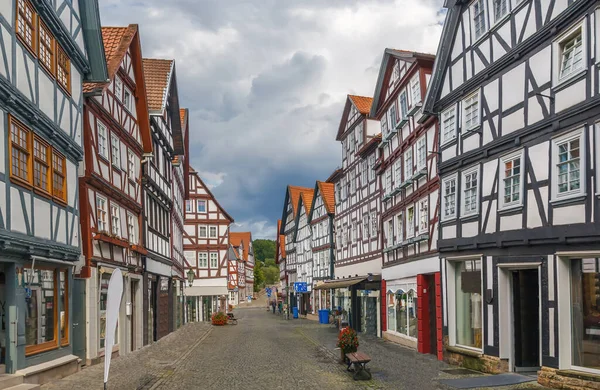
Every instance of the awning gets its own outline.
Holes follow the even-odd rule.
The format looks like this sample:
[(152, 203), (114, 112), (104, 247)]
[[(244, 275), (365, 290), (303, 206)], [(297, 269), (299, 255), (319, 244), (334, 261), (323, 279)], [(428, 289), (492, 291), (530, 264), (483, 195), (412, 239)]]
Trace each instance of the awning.
[(358, 284), (367, 279), (367, 276), (360, 276), (362, 277), (357, 277), (342, 279), (338, 279), (324, 282), (314, 287), (314, 290), (327, 289), (331, 289), (346, 288)]

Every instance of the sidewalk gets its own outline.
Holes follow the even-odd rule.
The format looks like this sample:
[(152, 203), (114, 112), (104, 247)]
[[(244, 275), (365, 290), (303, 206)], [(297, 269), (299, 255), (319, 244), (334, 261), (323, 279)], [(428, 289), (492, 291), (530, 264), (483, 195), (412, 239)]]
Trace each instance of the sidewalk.
[[(454, 379), (485, 375), (474, 370), (468, 375), (454, 375), (443, 371), (461, 368), (437, 360), (435, 355), (421, 354), (415, 351), (382, 339), (369, 336), (359, 335), (359, 350), (369, 355), (374, 360), (369, 364), (374, 380), (387, 388), (402, 389), (454, 389), (438, 383), (438, 379)], [(310, 320), (302, 319), (291, 320), (297, 326), (300, 333), (315, 344), (328, 351), (332, 359), (340, 360), (340, 350), (336, 347), (338, 331), (333, 325), (323, 325)], [(496, 387), (490, 388), (497, 390), (520, 389), (546, 389), (535, 382), (529, 382), (519, 385)]]
[[(189, 354), (210, 332), (212, 328), (210, 324), (197, 322), (187, 324), (178, 330), (167, 335), (157, 342), (142, 348), (127, 355), (112, 359), (108, 384), (109, 389), (150, 389), (160, 384), (172, 375), (177, 364)], [(74, 389), (99, 390), (103, 389), (103, 377), (104, 363), (84, 368), (79, 372), (58, 381), (48, 383), (42, 386), (41, 390), (65, 390)]]

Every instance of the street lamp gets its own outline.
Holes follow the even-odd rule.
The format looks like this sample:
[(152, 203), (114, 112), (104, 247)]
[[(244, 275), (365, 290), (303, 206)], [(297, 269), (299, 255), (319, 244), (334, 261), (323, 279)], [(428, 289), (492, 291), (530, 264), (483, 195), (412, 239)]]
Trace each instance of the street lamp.
[(187, 278), (189, 287), (192, 287), (195, 275), (194, 271), (191, 268), (187, 273)]

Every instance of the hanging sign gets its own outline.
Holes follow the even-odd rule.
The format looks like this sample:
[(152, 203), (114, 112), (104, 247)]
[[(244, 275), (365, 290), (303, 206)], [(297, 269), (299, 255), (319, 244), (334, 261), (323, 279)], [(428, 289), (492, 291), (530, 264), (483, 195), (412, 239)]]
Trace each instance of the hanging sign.
[(104, 388), (107, 389), (107, 385), (111, 360), (112, 352), (116, 330), (123, 288), (123, 279), (121, 271), (118, 268), (113, 271), (108, 285), (106, 303), (106, 318), (105, 341), (105, 350), (104, 383)]

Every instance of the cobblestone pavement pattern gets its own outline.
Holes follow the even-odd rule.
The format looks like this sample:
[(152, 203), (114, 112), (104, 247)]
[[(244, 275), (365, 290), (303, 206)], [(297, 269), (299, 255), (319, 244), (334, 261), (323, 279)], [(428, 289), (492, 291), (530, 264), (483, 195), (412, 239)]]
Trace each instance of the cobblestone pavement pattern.
[[(252, 307), (237, 309), (234, 314), (239, 318), (237, 326), (214, 327), (200, 323), (189, 324), (151, 345), (133, 353), (113, 360), (111, 366), (109, 390), (146, 389), (176, 390), (191, 389), (286, 389), (400, 389), (412, 390), (445, 389), (435, 379), (451, 376), (440, 371), (450, 367), (431, 356), (418, 354), (414, 351), (375, 339), (361, 337), (361, 350), (371, 355), (374, 361), (370, 364), (374, 379), (370, 381), (354, 381), (351, 374), (345, 371), (345, 366), (338, 363), (339, 350), (335, 350), (336, 329), (304, 319), (287, 320), (266, 311), (266, 306), (256, 302)], [(103, 364), (97, 364), (67, 378), (42, 386), (43, 390), (73, 389), (98, 390), (102, 389)], [(535, 382), (518, 388), (540, 388)]]

